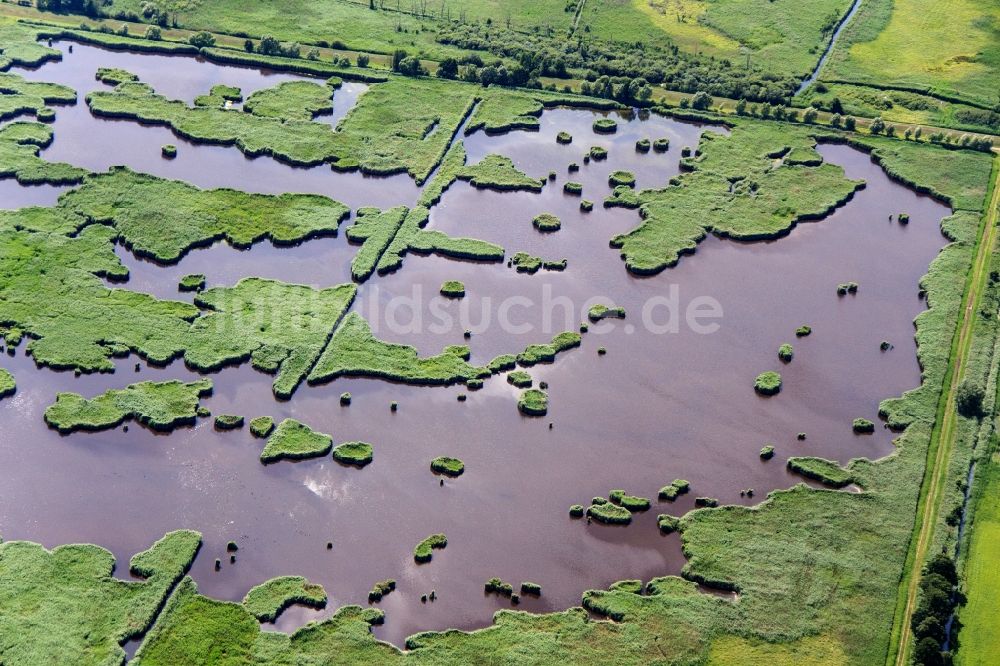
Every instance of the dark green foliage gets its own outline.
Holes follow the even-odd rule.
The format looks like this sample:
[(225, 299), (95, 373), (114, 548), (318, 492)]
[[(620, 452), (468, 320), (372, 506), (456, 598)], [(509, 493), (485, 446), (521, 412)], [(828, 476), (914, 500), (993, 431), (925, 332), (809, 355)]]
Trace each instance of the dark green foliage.
[(658, 138), (653, 141), (653, 150), (656, 152), (666, 152), (669, 148), (669, 138), (665, 137), (661, 137), (663, 138)]
[(858, 290), (859, 285), (855, 282), (847, 282), (845, 283), (840, 283), (837, 288), (837, 292), (838, 296), (843, 296), (849, 294), (856, 294)]
[(432, 559), (432, 549), (444, 549), (447, 545), (447, 537), (443, 534), (438, 533), (430, 535), (419, 543), (414, 550), (414, 560), (418, 563), (425, 563)]
[(396, 581), (393, 579), (387, 579), (375, 583), (368, 595), (369, 604), (380, 601), (384, 597), (396, 589)]
[(178, 289), (183, 292), (192, 291), (200, 291), (204, 289), (206, 285), (206, 278), (204, 274), (189, 274), (182, 277), (178, 284)]
[(795, 335), (798, 337), (802, 337), (809, 336), (812, 331), (811, 327), (807, 325), (802, 325), (795, 330)]
[(592, 201), (588, 200), (581, 200), (580, 207), (581, 211), (588, 212), (592, 211), (594, 205)]
[(340, 463), (357, 467), (362, 468), (368, 464), (373, 460), (373, 447), (369, 444), (365, 442), (348, 442), (339, 445), (333, 449), (333, 458)]
[(593, 123), (593, 130), (595, 133), (608, 134), (615, 133), (617, 129), (617, 122), (610, 118), (598, 118)]
[(601, 161), (607, 158), (608, 150), (600, 146), (592, 146), (589, 151), (588, 156), (596, 161)]
[(624, 319), (626, 315), (625, 309), (621, 307), (609, 306), (599, 303), (590, 307), (588, 311), (588, 319), (593, 322), (608, 318)]
[(658, 514), (657, 521), (658, 527), (662, 533), (668, 534), (677, 531), (680, 525), (680, 519), (676, 517), (665, 514)]
[(194, 424), (200, 398), (212, 393), (212, 381), (204, 379), (186, 384), (176, 380), (161, 382), (140, 382), (119, 390), (110, 390), (90, 400), (76, 393), (59, 393), (55, 403), (45, 410), (45, 423), (65, 433), (80, 430), (101, 430), (115, 427), (127, 420), (132, 419), (154, 430), (170, 430), (181, 425)]
[(563, 187), (563, 191), (568, 194), (577, 195), (581, 195), (583, 190), (582, 184), (572, 181), (567, 181)]
[(874, 432), (874, 423), (868, 419), (862, 418), (855, 418), (853, 422), (852, 426), (855, 433), (870, 433)]
[(556, 141), (561, 144), (570, 144), (572, 141), (572, 136), (569, 132), (561, 131), (557, 134)]
[(443, 474), (452, 477), (458, 477), (464, 472), (465, 466), (461, 459), (444, 456), (439, 456), (432, 460), (430, 466), (432, 471), (437, 474)]
[(520, 586), (520, 590), (521, 594), (527, 594), (535, 596), (541, 595), (541, 587), (539, 584), (527, 581), (523, 581)]
[(348, 392), (343, 392), (340, 397), (340, 404), (344, 406), (348, 406), (351, 404), (352, 398), (351, 394)]
[(773, 371), (767, 371), (758, 375), (754, 383), (754, 387), (758, 394), (768, 396), (775, 395), (781, 390), (782, 382), (780, 374)]
[(644, 153), (649, 153), (651, 146), (651, 141), (647, 138), (643, 138), (636, 141), (635, 148), (637, 152)]
[[(267, 88), (256, 91), (248, 97), (243, 107), (245, 111), (258, 116), (283, 120), (309, 121), (321, 113), (328, 113), (333, 109), (331, 84), (323, 85), (307, 81), (286, 81), (272, 88)], [(337, 86), (340, 80), (336, 79)]]
[(215, 417), (215, 428), (222, 430), (228, 430), (242, 428), (244, 424), (244, 418), (242, 415), (222, 414)]
[(760, 458), (763, 460), (769, 460), (773, 458), (775, 449), (773, 445), (765, 445), (760, 451)]
[(623, 490), (617, 489), (609, 492), (609, 501), (622, 507), (633, 513), (648, 510), (652, 504), (648, 498), (629, 495)]
[(492, 593), (496, 594), (500, 596), (511, 597), (514, 589), (512, 585), (503, 581), (499, 578), (495, 577), (488, 580), (483, 588), (487, 594)]
[(968, 418), (979, 418), (983, 416), (983, 407), (984, 389), (974, 378), (966, 377), (959, 385), (956, 395), (956, 406), (959, 413)]
[(609, 175), (609, 185), (613, 187), (622, 186), (634, 187), (635, 183), (635, 177), (632, 172), (623, 170), (616, 170)]
[(778, 352), (778, 356), (780, 360), (786, 363), (790, 362), (793, 358), (794, 354), (793, 346), (789, 343), (784, 343), (779, 347)]
[(706, 497), (699, 497), (695, 499), (695, 507), (717, 507), (719, 503), (716, 498)]
[(578, 504), (570, 505), (569, 513), (572, 518), (578, 518), (583, 517), (584, 513), (584, 507)]
[(530, 374), (523, 370), (517, 370), (510, 372), (507, 376), (507, 382), (518, 388), (527, 388), (531, 386), (533, 382), (533, 380)]

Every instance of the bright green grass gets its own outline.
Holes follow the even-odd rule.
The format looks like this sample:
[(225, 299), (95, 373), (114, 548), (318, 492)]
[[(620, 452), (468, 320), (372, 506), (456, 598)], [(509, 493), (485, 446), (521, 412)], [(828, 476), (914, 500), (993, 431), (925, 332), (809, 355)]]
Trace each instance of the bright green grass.
[(327, 600), (327, 594), (321, 585), (309, 583), (306, 579), (300, 576), (282, 576), (271, 579), (252, 588), (243, 599), (243, 606), (261, 622), (274, 622), (285, 609), (294, 604), (301, 604), (316, 608), (324, 607)]
[(548, 403), (548, 398), (547, 393), (539, 389), (527, 389), (521, 393), (517, 405), (519, 410), (524, 414), (531, 416), (542, 416), (547, 413)]
[(376, 269), (380, 275), (396, 270), (402, 265), (403, 257), (410, 252), (423, 255), (434, 253), (441, 256), (481, 261), (501, 262), (504, 256), (504, 248), (481, 240), (450, 236), (438, 230), (429, 230), (424, 228), (429, 219), (429, 209), (419, 205), (408, 211), (391, 242), (379, 259)]
[(258, 116), (288, 120), (310, 121), (319, 114), (332, 112), (333, 107), (331, 86), (305, 81), (286, 81), (274, 87), (256, 91), (247, 98), (243, 106), (244, 110)]
[[(234, 102), (242, 100), (242, 92), (240, 88), (222, 84), (213, 86), (208, 94), (197, 96), (194, 100), (194, 106), (199, 107), (224, 108), (227, 102)], [(116, 73), (114, 77), (120, 80), (105, 80), (105, 82), (114, 85), (127, 81), (138, 81), (138, 76), (122, 70), (114, 70)], [(101, 71), (99, 70), (97, 78), (101, 78)], [(311, 115), (305, 118), (310, 119)]]
[(457, 173), (457, 178), (469, 181), (474, 187), (492, 189), (502, 191), (529, 191), (540, 192), (545, 181), (528, 176), (516, 168), (510, 158), (491, 153), (475, 164), (466, 167)]
[(767, 371), (758, 375), (754, 383), (754, 387), (757, 392), (762, 395), (774, 395), (780, 391), (782, 384), (781, 377), (779, 373), (772, 371)]
[(448, 542), (445, 535), (439, 533), (430, 535), (419, 543), (414, 549), (414, 558), (416, 562), (421, 563), (431, 561), (434, 549), (442, 549), (446, 547)]
[(50, 60), (60, 60), (62, 56), (61, 52), (37, 41), (38, 30), (31, 26), (4, 18), (0, 18), (0, 71), (4, 71), (13, 65), (37, 67)]
[(250, 419), (249, 427), (251, 432), (255, 437), (262, 438), (269, 436), (275, 427), (274, 419), (269, 416), (261, 416)]
[(596, 322), (606, 318), (613, 318), (624, 319), (626, 315), (625, 309), (621, 307), (609, 306), (602, 303), (598, 303), (590, 307), (588, 311), (588, 317), (592, 322)]
[(847, 200), (862, 183), (845, 179), (842, 167), (826, 164), (815, 166), (776, 164), (778, 158), (794, 148), (807, 153), (817, 162), (821, 161), (808, 128), (754, 122), (740, 124), (727, 136), (709, 132), (702, 134), (699, 145), (700, 157), (687, 159), (690, 170), (675, 178), (675, 183), (661, 190), (645, 190), (640, 193), (642, 225), (612, 240), (613, 246), (619, 248), (629, 271), (639, 274), (656, 273), (676, 263), (682, 254), (693, 252), (700, 241), (709, 233), (745, 240), (769, 239), (785, 235), (798, 221), (820, 218)]
[(170, 591), (188, 569), (200, 545), (202, 535), (189, 531), (170, 532), (147, 550), (134, 556), (130, 563), (130, 572), (146, 579), (142, 581), (127, 581), (114, 577), (115, 557), (108, 550), (89, 544), (60, 546), (50, 551), (37, 544), (21, 541), (13, 541), (0, 544), (0, 634), (5, 637), (0, 647), (0, 660), (11, 665), (70, 663), (111, 664), (123, 663), (126, 656), (121, 644), (140, 635), (150, 626)]
[(260, 278), (245, 278), (233, 287), (217, 287), (198, 293), (194, 302), (206, 312), (194, 322), (186, 338), (185, 362), (203, 372), (250, 360), (256, 369), (277, 374), (273, 384), (275, 396), (289, 398), (319, 357), (336, 324), (353, 301), (356, 291), (355, 285), (346, 284), (324, 289), (316, 289), (302, 285), (292, 285)]
[[(228, 189), (202, 190), (183, 182), (168, 180), (134, 172), (125, 167), (116, 167), (105, 173), (90, 175), (81, 186), (60, 196), (58, 204), (50, 209), (30, 208), (0, 213), (0, 222), (68, 233), (94, 222), (113, 225), (123, 242), (137, 254), (154, 258), (162, 262), (175, 262), (192, 248), (224, 240), (237, 247), (245, 247), (266, 238), (278, 244), (293, 244), (314, 236), (334, 233), (348, 213), (346, 206), (322, 196), (307, 194), (259, 195)], [(48, 217), (45, 227), (33, 220)]]
[(332, 449), (332, 438), (328, 435), (314, 431), (306, 425), (292, 418), (286, 418), (278, 425), (268, 439), (260, 456), (260, 461), (266, 464), (285, 459), (292, 460), (309, 458), (326, 455)]
[(121, 68), (103, 67), (99, 67), (95, 75), (96, 80), (111, 86), (115, 86), (127, 81), (134, 81), (138, 80), (138, 76)]
[(0, 368), (0, 398), (8, 397), (16, 392), (16, 382), (14, 376), (7, 370), (3, 368)]
[[(73, 184), (82, 181), (87, 171), (64, 163), (54, 163), (43, 160), (39, 155), (41, 149), (51, 144), (53, 137), (52, 129), (39, 123), (25, 122), (13, 122), (0, 127), (0, 178), (14, 177), (20, 184)], [(3, 100), (8, 97), (23, 99), (23, 96), (0, 96), (0, 115), (2, 115)], [(40, 108), (37, 103), (31, 102), (30, 110)]]
[(334, 459), (341, 463), (358, 467), (363, 467), (370, 463), (373, 459), (373, 447), (369, 444), (365, 442), (348, 442), (337, 446), (333, 450), (333, 455)]
[(825, 485), (837, 488), (843, 487), (853, 482), (853, 476), (849, 471), (842, 468), (835, 462), (821, 458), (809, 457), (790, 457), (787, 461), (788, 469), (808, 478), (817, 480)]
[(531, 387), (533, 380), (530, 374), (523, 370), (517, 370), (510, 372), (507, 376), (507, 382), (518, 388), (526, 388)]
[(967, 600), (959, 615), (960, 625), (956, 663), (966, 666), (990, 664), (1000, 645), (1000, 636), (996, 630), (996, 618), (1000, 608), (997, 592), (1000, 587), (1000, 505), (996, 501), (1000, 493), (1000, 465), (995, 457), (981, 461), (977, 469), (977, 475), (983, 475), (983, 490), (971, 512), (972, 522), (966, 527), (972, 531), (963, 575)]
[(361, 247), (352, 261), (352, 277), (359, 282), (366, 280), (374, 272), (379, 261), (399, 230), (408, 211), (405, 206), (398, 206), (384, 211), (371, 207), (365, 207), (357, 210), (354, 224), (346, 229), (346, 236), (352, 243), (360, 243)]
[(625, 41), (639, 40), (668, 48), (675, 45), (690, 53), (702, 53), (742, 63), (746, 58), (740, 46), (750, 47), (750, 62), (771, 71), (804, 76), (815, 66), (832, 33), (825, 29), (846, 13), (851, 4), (849, 0), (667, 0), (615, 0), (611, 2), (586, 3), (580, 27), (589, 26), (591, 35)]
[(443, 283), (440, 289), (440, 295), (451, 298), (460, 298), (465, 296), (466, 292), (465, 284), (461, 281), (455, 280), (448, 280)]
[(186, 384), (176, 380), (161, 382), (140, 382), (119, 390), (113, 389), (89, 400), (76, 393), (58, 393), (56, 402), (45, 411), (45, 422), (62, 432), (72, 432), (76, 430), (100, 430), (114, 427), (129, 419), (133, 419), (155, 430), (170, 430), (180, 425), (195, 423), (200, 397), (211, 394), (212, 382), (207, 378)]
[(445, 456), (440, 456), (433, 459), (430, 464), (431, 470), (436, 473), (454, 477), (460, 476), (464, 472), (465, 468), (464, 462), (457, 458)]
[(384, 342), (373, 337), (368, 322), (360, 315), (352, 311), (345, 317), (309, 375), (309, 383), (316, 383), (329, 381), (339, 376), (362, 376), (375, 377), (415, 384), (450, 384), (488, 375), (490, 371), (468, 364), (469, 349), (464, 346), (447, 346), (440, 355), (424, 358), (419, 357), (415, 348), (411, 346)]
[(189, 274), (182, 277), (178, 284), (178, 289), (181, 291), (200, 291), (204, 289), (206, 285), (206, 278), (204, 274)]
[(950, 0), (946, 2), (931, 0), (868, 0), (841, 36), (821, 77), (824, 80), (895, 86), (968, 100), (991, 107), (998, 103), (997, 81), (1000, 76), (1000, 2), (996, 0)]

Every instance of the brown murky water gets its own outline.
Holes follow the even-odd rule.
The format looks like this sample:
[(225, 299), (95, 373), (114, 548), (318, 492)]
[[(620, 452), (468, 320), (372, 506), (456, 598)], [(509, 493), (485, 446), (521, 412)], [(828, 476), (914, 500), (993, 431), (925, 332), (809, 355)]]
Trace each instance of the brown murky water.
[[(570, 262), (565, 273), (519, 274), (507, 266), (408, 255), (400, 272), (363, 284), (355, 307), (370, 318), (380, 338), (414, 344), (426, 355), (463, 341), (462, 331), (471, 326), (472, 359), (480, 363), (579, 324), (594, 298), (626, 307), (628, 319), (591, 327), (581, 347), (530, 373), (550, 385), (548, 417), (522, 418), (515, 406), (518, 391), (496, 377), (482, 389), (412, 387), (367, 379), (339, 379), (325, 386), (302, 386), (289, 403), (272, 399), (271, 378), (244, 366), (214, 374), (215, 394), (205, 402), (215, 414), (294, 416), (341, 441), (360, 439), (373, 443), (376, 460), (361, 471), (325, 459), (262, 466), (257, 457), (263, 444), (245, 430), (218, 434), (208, 420), (164, 437), (141, 428), (63, 437), (45, 427), (41, 415), (60, 389), (90, 395), (137, 380), (196, 377), (179, 364), (133, 373), (134, 359), (122, 359), (115, 374), (83, 376), (37, 369), (23, 351), (0, 360), (18, 378), (17, 396), (0, 401), (0, 535), (47, 545), (88, 541), (109, 547), (122, 562), (170, 529), (189, 528), (203, 531), (206, 544), (192, 571), (204, 593), (238, 601), (251, 586), (275, 575), (300, 574), (324, 585), (330, 595), (328, 611), (290, 608), (277, 624), (288, 631), (345, 603), (365, 603), (372, 582), (392, 576), (400, 585), (378, 605), (388, 614), (377, 635), (397, 643), (418, 630), (483, 627), (506, 601), (482, 594), (487, 578), (539, 582), (544, 595), (522, 602), (521, 609), (547, 612), (578, 604), (582, 590), (622, 579), (677, 573), (683, 564), (678, 537), (658, 534), (655, 515), (688, 511), (697, 495), (740, 504), (740, 489), (755, 488), (758, 497), (801, 481), (783, 467), (790, 455), (817, 455), (839, 460), (886, 455), (892, 448), (890, 432), (856, 437), (850, 423), (856, 417), (876, 418), (878, 402), (919, 384), (912, 321), (925, 305), (917, 296), (919, 278), (945, 241), (937, 225), (947, 208), (889, 181), (867, 156), (844, 146), (824, 146), (821, 153), (868, 187), (822, 222), (805, 224), (777, 242), (745, 244), (710, 238), (675, 268), (645, 280), (629, 276), (607, 239), (637, 224), (636, 211), (600, 209), (611, 170), (636, 171), (640, 187), (660, 184), (676, 172), (680, 146), (694, 145), (703, 127), (660, 118), (622, 120), (618, 135), (600, 138), (589, 129), (595, 114), (575, 109), (545, 112), (540, 132), (467, 138), (470, 163), (491, 152), (506, 154), (531, 175), (559, 174), (542, 194), (492, 193), (457, 182), (433, 211), (429, 228), (495, 241), (506, 248)], [(412, 202), (417, 191), (408, 178), (369, 179), (317, 169), (295, 170), (266, 158), (247, 160), (233, 148), (183, 146), (176, 162), (159, 161), (159, 145), (176, 139), (165, 129), (95, 119), (81, 105), (58, 109), (55, 142), (45, 155), (97, 168), (119, 163), (196, 183), (261, 191), (316, 191), (360, 206)], [(354, 249), (340, 236), (280, 249), (265, 243), (243, 252), (221, 245), (192, 252), (175, 266), (161, 267), (119, 252), (133, 273), (128, 287), (174, 299), (179, 276), (203, 271), (212, 286), (255, 275), (324, 286), (346, 281)], [(125, 66), (170, 95), (189, 99), (219, 81), (249, 90), (280, 79), (182, 59), (109, 53), (78, 45), (63, 63), (46, 65), (31, 76), (89, 90), (97, 65)], [(623, 529), (569, 519), (567, 508), (618, 487), (648, 498), (677, 477), (691, 480), (692, 492), (674, 504), (658, 503)], [(722, 309), (717, 331), (703, 335), (682, 324), (676, 333), (653, 334), (643, 324), (643, 306), (674, 293), (680, 314), (697, 298), (711, 297)], [(607, 162), (591, 163), (572, 177), (599, 206), (589, 215), (578, 212), (578, 198), (562, 194), (566, 166), (596, 143), (610, 148)], [(438, 455), (459, 456), (466, 464), (466, 474), (441, 486), (427, 465)], [(425, 565), (413, 563), (412, 546), (434, 532), (446, 532), (450, 544)], [(759, 398), (751, 387), (756, 374), (780, 369), (785, 389), (774, 398)], [(2, 184), (7, 206), (34, 204), (45, 192)], [(638, 155), (632, 145), (637, 137), (671, 137), (669, 153)], [(514, 295), (534, 302), (509, 310), (511, 322), (531, 330), (506, 330), (496, 323), (504, 300)], [(538, 234), (529, 221), (541, 211), (558, 214), (564, 227), (554, 234)], [(464, 280), (468, 296), (460, 301), (434, 301), (445, 279)], [(458, 319), (465, 307), (472, 322), (429, 330), (440, 310)], [(858, 296), (837, 298), (835, 284), (851, 280), (861, 284)], [(783, 366), (775, 354), (783, 341), (795, 344), (795, 360)], [(230, 566), (224, 551), (230, 538), (239, 542), (238, 562)], [(757, 452), (768, 441), (777, 448), (775, 459), (762, 463)], [(887, 220), (900, 210), (912, 215), (905, 228)], [(814, 328), (809, 338), (796, 339), (792, 331), (805, 322)], [(571, 146), (555, 144), (559, 129), (575, 135)], [(434, 589), (440, 599), (424, 606), (418, 598)], [(419, 291), (423, 295), (411, 309), (398, 304)], [(652, 317), (663, 324), (669, 308), (660, 304)], [(354, 404), (341, 408), (337, 397), (351, 391)], [(544, 299), (557, 302), (546, 326)], [(405, 330), (415, 315), (422, 320), (421, 331)], [(225, 559), (221, 572), (212, 571), (215, 557)], [(880, 352), (883, 338), (896, 348)]]

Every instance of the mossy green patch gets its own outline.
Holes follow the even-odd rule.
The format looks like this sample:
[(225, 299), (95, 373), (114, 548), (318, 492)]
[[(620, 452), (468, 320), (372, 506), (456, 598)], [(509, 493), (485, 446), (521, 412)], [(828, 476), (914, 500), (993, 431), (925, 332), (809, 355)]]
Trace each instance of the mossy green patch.
[(430, 464), (431, 470), (436, 473), (454, 477), (460, 476), (465, 471), (465, 465), (460, 459), (446, 456), (440, 456), (433, 459)]
[(396, 589), (396, 581), (393, 579), (385, 579), (374, 584), (368, 595), (368, 599), (369, 603), (377, 602)]
[(489, 154), (476, 164), (465, 167), (458, 172), (457, 178), (469, 181), (472, 186), (502, 191), (541, 191), (545, 181), (528, 176), (516, 168), (510, 158), (495, 154)]
[(450, 298), (461, 298), (465, 296), (465, 286), (463, 282), (456, 280), (448, 280), (443, 283), (440, 289), (440, 295)]
[(532, 344), (527, 346), (523, 352), (517, 355), (516, 360), (518, 364), (528, 367), (540, 363), (553, 362), (557, 354), (579, 346), (582, 339), (580, 334), (572, 331), (567, 331), (557, 334), (549, 344)]
[(521, 413), (531, 416), (542, 416), (547, 413), (548, 401), (547, 393), (539, 389), (527, 389), (521, 393), (517, 405)]
[(369, 443), (357, 441), (342, 443), (333, 449), (333, 458), (342, 464), (355, 466), (360, 468), (365, 466), (373, 460), (373, 447)]
[(430, 535), (419, 543), (414, 550), (414, 560), (418, 563), (423, 563), (431, 561), (434, 549), (442, 549), (446, 547), (448, 542), (446, 535), (439, 533)]
[(617, 129), (617, 122), (610, 118), (600, 118), (593, 121), (592, 127), (594, 132), (604, 134), (616, 133)]
[(308, 426), (292, 418), (286, 418), (278, 425), (268, 439), (260, 456), (260, 461), (266, 464), (285, 459), (292, 460), (316, 457), (326, 455), (332, 449), (332, 438), (328, 435), (314, 431)]
[(169, 532), (147, 550), (134, 556), (130, 563), (130, 573), (146, 579), (142, 581), (126, 581), (114, 576), (115, 558), (109, 551), (91, 544), (64, 545), (48, 551), (35, 542), (13, 541), (0, 544), (0, 631), (6, 638), (0, 651), (6, 664), (71, 663), (115, 664), (124, 662), (126, 655), (121, 645), (142, 635), (151, 624), (171, 591), (190, 566), (200, 546), (201, 534), (190, 531)]
[(632, 522), (632, 514), (628, 509), (613, 503), (608, 502), (603, 504), (592, 504), (587, 510), (587, 515), (597, 522), (608, 524), (621, 524), (626, 525)]
[(7, 370), (3, 368), (0, 368), (0, 399), (13, 395), (16, 391), (16, 382), (14, 376)]
[(789, 343), (785, 343), (780, 345), (778, 351), (778, 355), (779, 359), (786, 363), (790, 362), (793, 358), (794, 354), (793, 346)]
[(247, 98), (243, 106), (244, 110), (258, 116), (288, 120), (310, 121), (319, 114), (333, 112), (332, 87), (307, 81), (286, 81), (276, 86), (256, 91)]
[(632, 512), (636, 512), (648, 510), (652, 504), (648, 498), (630, 495), (623, 490), (619, 489), (614, 489), (609, 494), (609, 501), (618, 505)]
[(327, 600), (327, 594), (321, 585), (309, 583), (303, 576), (282, 576), (271, 579), (252, 588), (243, 599), (243, 606), (261, 622), (274, 622), (285, 609), (295, 604), (301, 604), (315, 608), (323, 608)]
[(787, 462), (788, 469), (809, 478), (817, 480), (826, 485), (837, 488), (843, 487), (853, 482), (854, 478), (850, 471), (842, 468), (833, 461), (814, 457), (790, 457)]
[[(50, 145), (53, 139), (53, 132), (51, 128), (39, 123), (17, 121), (0, 126), (0, 178), (14, 177), (19, 184), (73, 184), (81, 182), (87, 174), (86, 170), (68, 164), (48, 162), (40, 157), (40, 150)], [(4, 98), (12, 96), (0, 96), (0, 116), (2, 116)]]
[(195, 422), (200, 398), (212, 393), (212, 382), (207, 378), (186, 384), (176, 380), (161, 382), (142, 382), (130, 385), (123, 389), (112, 389), (92, 399), (86, 399), (77, 393), (59, 393), (55, 403), (45, 410), (45, 422), (64, 433), (79, 430), (101, 430), (114, 427), (127, 420), (131, 419), (155, 430), (168, 430)]
[(621, 307), (610, 306), (600, 303), (592, 306), (588, 309), (588, 317), (592, 322), (596, 322), (608, 318), (624, 319), (626, 315), (625, 309)]
[(681, 479), (675, 479), (672, 483), (660, 489), (658, 496), (662, 500), (673, 501), (681, 494), (689, 492), (690, 486), (688, 481)]
[(636, 181), (635, 176), (632, 172), (624, 170), (615, 170), (609, 176), (609, 185), (613, 187), (621, 186), (634, 187)]
[(558, 231), (561, 227), (561, 222), (557, 216), (549, 213), (543, 213), (534, 217), (532, 221), (533, 226), (540, 232), (551, 232)]
[(407, 214), (407, 207), (399, 206), (383, 211), (376, 208), (366, 207), (357, 210), (354, 224), (347, 228), (346, 235), (351, 242), (363, 244), (352, 261), (352, 275), (355, 280), (361, 282), (367, 279), (375, 270), (382, 256), (398, 232)]
[[(612, 240), (612, 245), (620, 250), (629, 271), (639, 274), (656, 273), (676, 263), (681, 255), (692, 252), (707, 233), (745, 240), (771, 239), (784, 235), (799, 221), (821, 218), (848, 199), (864, 183), (846, 179), (842, 167), (822, 163), (809, 128), (741, 121), (728, 136), (706, 131), (701, 135), (698, 157), (686, 158), (682, 165), (686, 170), (663, 189), (640, 192), (642, 225)], [(780, 157), (796, 148), (810, 153), (818, 161), (818, 166), (784, 163)]]
[(520, 388), (527, 388), (531, 386), (533, 382), (531, 375), (527, 372), (523, 370), (516, 370), (511, 372), (507, 376), (507, 381), (514, 386)]
[(182, 277), (178, 284), (178, 289), (181, 291), (200, 291), (206, 287), (206, 276), (203, 274), (189, 274)]
[(250, 431), (255, 437), (264, 438), (271, 434), (275, 426), (275, 423), (273, 418), (269, 416), (261, 416), (251, 419), (249, 425)]
[(244, 424), (244, 418), (242, 415), (226, 414), (222, 414), (215, 417), (215, 428), (222, 430), (228, 430), (242, 428)]
[(755, 390), (761, 395), (769, 396), (777, 394), (781, 390), (782, 382), (780, 374), (773, 371), (767, 371), (758, 375), (754, 383)]
[(335, 326), (353, 300), (357, 288), (349, 284), (323, 289), (288, 284), (260, 278), (245, 278), (233, 287), (217, 287), (198, 293), (194, 302), (207, 312), (194, 322), (186, 339), (185, 362), (201, 371), (214, 370), (226, 365), (250, 360), (256, 369), (277, 374), (273, 384), (274, 395), (283, 398), (290, 397), (320, 356)]

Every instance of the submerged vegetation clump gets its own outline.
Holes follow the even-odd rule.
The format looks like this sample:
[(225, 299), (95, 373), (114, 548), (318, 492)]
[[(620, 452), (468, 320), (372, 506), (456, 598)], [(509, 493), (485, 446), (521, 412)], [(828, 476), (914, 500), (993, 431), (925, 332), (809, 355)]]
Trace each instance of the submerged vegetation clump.
[(627, 316), (624, 307), (610, 306), (598, 303), (590, 307), (588, 311), (588, 319), (593, 322), (597, 322), (603, 319), (610, 318), (623, 319)]
[(648, 138), (643, 138), (636, 141), (635, 148), (637, 152), (643, 153), (647, 153), (650, 151), (651, 143)]
[(865, 418), (857, 418), (853, 420), (852, 426), (854, 433), (870, 433), (874, 432), (874, 422)]
[(610, 173), (608, 181), (610, 186), (614, 187), (621, 186), (634, 187), (636, 182), (635, 176), (632, 172), (625, 170), (617, 170)]
[(651, 505), (651, 501), (647, 498), (629, 495), (624, 490), (616, 489), (609, 492), (609, 501), (622, 507), (634, 513), (648, 510)]
[(531, 375), (527, 372), (523, 370), (514, 370), (507, 375), (507, 382), (518, 388), (527, 388), (531, 386), (533, 382)]
[(653, 141), (653, 150), (656, 152), (665, 152), (668, 150), (670, 143), (669, 138), (663, 137), (662, 138), (658, 138)]
[(396, 581), (393, 579), (385, 579), (374, 584), (368, 595), (368, 603), (374, 603), (380, 601), (384, 597), (396, 589)]
[(178, 284), (178, 289), (183, 292), (194, 291), (202, 291), (206, 285), (206, 276), (203, 274), (189, 274), (182, 277)]
[(780, 374), (773, 371), (766, 371), (757, 376), (754, 387), (758, 394), (766, 396), (776, 395), (781, 390), (782, 382)]
[(563, 191), (568, 194), (575, 195), (582, 195), (583, 185), (580, 183), (572, 181), (567, 181), (563, 187)]
[(332, 438), (328, 435), (314, 431), (308, 426), (292, 418), (287, 418), (278, 424), (268, 439), (260, 457), (261, 462), (266, 464), (284, 460), (296, 460), (323, 456), (329, 453), (332, 447)]
[(573, 137), (569, 132), (563, 131), (559, 131), (556, 137), (557, 143), (562, 144), (571, 144)]
[(440, 456), (433, 459), (430, 464), (431, 470), (437, 474), (443, 474), (452, 477), (458, 477), (465, 471), (465, 464), (460, 459), (446, 456)]
[(214, 424), (216, 429), (223, 430), (229, 430), (242, 428), (244, 424), (244, 417), (241, 415), (227, 414), (224, 414), (216, 416)]
[(617, 122), (610, 118), (600, 118), (595, 120), (592, 125), (594, 133), (608, 134), (617, 132)]
[(446, 535), (439, 533), (430, 535), (419, 543), (414, 550), (414, 560), (418, 563), (423, 563), (431, 561), (434, 549), (442, 549), (446, 547), (448, 542)]
[(601, 161), (607, 158), (608, 153), (607, 149), (600, 146), (592, 146), (589, 151), (587, 157), (591, 158), (596, 161)]
[(632, 513), (624, 507), (610, 502), (602, 504), (592, 504), (587, 510), (587, 515), (597, 522), (608, 524), (619, 524), (626, 525), (630, 523), (632, 519)]
[(659, 530), (665, 534), (669, 534), (677, 531), (680, 525), (680, 519), (668, 514), (659, 514), (657, 517), (657, 523)]

